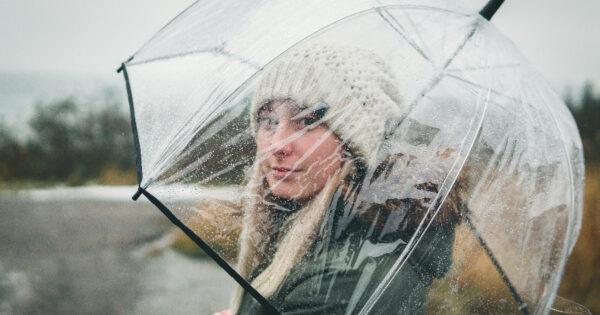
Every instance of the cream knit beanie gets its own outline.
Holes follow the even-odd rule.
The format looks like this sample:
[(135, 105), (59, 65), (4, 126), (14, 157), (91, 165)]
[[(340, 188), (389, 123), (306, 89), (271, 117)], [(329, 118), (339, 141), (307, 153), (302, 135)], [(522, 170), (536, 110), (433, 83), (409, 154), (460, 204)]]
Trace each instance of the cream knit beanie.
[(308, 42), (292, 48), (277, 58), (263, 70), (251, 104), (251, 126), (256, 131), (257, 111), (269, 101), (289, 99), (304, 107), (328, 106), (328, 110), (322, 121), (356, 154), (364, 158), (368, 165), (375, 165), (378, 151), (385, 137), (386, 129), (390, 122), (400, 120), (406, 115), (407, 107), (404, 103), (391, 69), (376, 54), (363, 49), (322, 42), (314, 43)]

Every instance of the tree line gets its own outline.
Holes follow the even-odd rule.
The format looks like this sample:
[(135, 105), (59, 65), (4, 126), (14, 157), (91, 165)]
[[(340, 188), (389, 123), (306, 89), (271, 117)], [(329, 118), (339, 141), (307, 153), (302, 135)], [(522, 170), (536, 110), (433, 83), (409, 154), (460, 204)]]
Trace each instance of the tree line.
[(595, 92), (593, 84), (589, 82), (582, 87), (579, 97), (575, 97), (571, 92), (565, 94), (565, 101), (572, 113), (577, 124), (582, 140), (584, 147), (585, 158), (587, 163), (595, 163), (600, 162), (600, 95)]
[(111, 97), (105, 97), (104, 104), (97, 109), (85, 109), (91, 107), (73, 98), (67, 98), (45, 104), (38, 104), (28, 122), (30, 132), (26, 139), (20, 139), (4, 124), (0, 124), (0, 182), (23, 181), (33, 181), (51, 183), (64, 183), (72, 185), (81, 185), (93, 180), (102, 183), (135, 183), (133, 148), (129, 117), (123, 110), (122, 103)]
[[(94, 182), (105, 184), (135, 184), (135, 166), (130, 121), (128, 114), (124, 109), (122, 102), (113, 97), (105, 97), (104, 105), (94, 110), (86, 110), (86, 104), (73, 98), (67, 98), (39, 104), (35, 107), (34, 113), (28, 121), (29, 135), (24, 139), (15, 136), (15, 132), (0, 121), (0, 183), (6, 183), (22, 181), (34, 181), (44, 183), (65, 183), (71, 185), (78, 185)], [(587, 163), (600, 162), (600, 95), (595, 93), (593, 85), (589, 83), (583, 86), (577, 98), (571, 93), (566, 93), (565, 100), (577, 123), (584, 145)]]

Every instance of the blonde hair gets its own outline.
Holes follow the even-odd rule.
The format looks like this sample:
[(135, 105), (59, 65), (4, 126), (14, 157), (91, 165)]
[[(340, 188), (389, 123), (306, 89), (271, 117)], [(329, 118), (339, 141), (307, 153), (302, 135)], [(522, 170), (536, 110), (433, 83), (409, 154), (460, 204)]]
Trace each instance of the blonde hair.
[[(281, 286), (292, 269), (308, 251), (315, 239), (336, 191), (344, 182), (346, 178), (353, 168), (352, 162), (346, 161), (334, 176), (329, 179), (321, 191), (307, 202), (302, 208), (291, 214), (284, 224), (277, 247), (267, 267), (253, 279), (249, 279), (255, 269), (268, 258), (264, 256), (270, 244), (269, 235), (272, 235), (273, 223), (270, 214), (263, 201), (265, 186), (261, 172), (258, 165), (254, 164), (251, 178), (248, 184), (248, 193), (243, 210), (243, 223), (237, 267), (239, 274), (251, 281), (252, 286), (266, 298), (273, 296)], [(233, 300), (233, 309), (238, 310), (244, 291), (239, 286)]]

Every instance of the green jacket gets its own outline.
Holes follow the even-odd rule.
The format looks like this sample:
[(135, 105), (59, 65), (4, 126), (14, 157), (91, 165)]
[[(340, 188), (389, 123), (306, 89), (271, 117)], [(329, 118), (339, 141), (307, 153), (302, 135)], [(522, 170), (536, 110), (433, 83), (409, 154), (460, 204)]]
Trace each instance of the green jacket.
[[(384, 234), (380, 232), (374, 233), (372, 228), (363, 222), (352, 220), (345, 224), (339, 210), (324, 225), (327, 237), (317, 240), (303, 260), (293, 268), (286, 280), (275, 296), (269, 299), (283, 314), (344, 314), (350, 309), (352, 314), (358, 313), (395, 263), (399, 258), (414, 230), (406, 229)], [(432, 225), (423, 237), (404, 265), (400, 269), (371, 310), (372, 314), (420, 314), (425, 313), (427, 301), (427, 290), (434, 278), (441, 278), (451, 267), (451, 256), (454, 239), (454, 225)], [(247, 292), (243, 297), (238, 314), (264, 314), (263, 309)]]

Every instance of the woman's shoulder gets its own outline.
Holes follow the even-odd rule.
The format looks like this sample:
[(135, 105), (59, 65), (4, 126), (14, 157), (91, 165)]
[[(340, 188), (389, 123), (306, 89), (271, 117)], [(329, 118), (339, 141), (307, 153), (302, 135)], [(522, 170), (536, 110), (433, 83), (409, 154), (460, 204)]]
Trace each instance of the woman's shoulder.
[[(373, 257), (368, 257), (359, 262), (349, 262), (341, 246), (330, 251), (328, 257), (316, 256), (311, 259), (307, 259), (293, 268), (278, 294), (278, 302), (286, 312), (311, 313), (315, 311), (322, 313), (351, 313), (358, 312), (376, 290), (378, 286), (391, 270), (398, 255), (394, 253)], [(379, 314), (390, 314), (421, 313), (426, 300), (426, 289), (428, 284), (424, 283), (416, 270), (408, 265), (393, 274), (393, 279), (391, 283), (394, 305), (384, 302), (377, 302), (373, 311)]]

